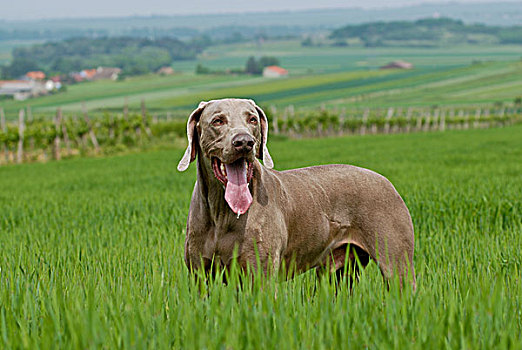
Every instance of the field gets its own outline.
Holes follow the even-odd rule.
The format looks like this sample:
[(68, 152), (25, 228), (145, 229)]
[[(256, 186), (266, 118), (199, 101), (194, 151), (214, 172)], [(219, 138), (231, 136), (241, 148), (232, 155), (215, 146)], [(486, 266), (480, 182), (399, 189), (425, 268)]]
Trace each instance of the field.
[(522, 243), (522, 138), (522, 125), (496, 129), (351, 137), (294, 141), (273, 139), (269, 145), (277, 170), (323, 163), (348, 163), (366, 167), (384, 174), (395, 184), (410, 209), (416, 231), (415, 260), (418, 291), (412, 294), (407, 288), (401, 295), (395, 285), (387, 292), (375, 264), (370, 265), (351, 294), (343, 284), (338, 290), (327, 280), (318, 281), (312, 272), (287, 282), (271, 279), (261, 287), (259, 281), (248, 282), (242, 287), (211, 282), (208, 287), (198, 286), (188, 274), (183, 262), (184, 227), (195, 176), (194, 165), (185, 174), (176, 173), (175, 166), (184, 151), (180, 148), (108, 158), (77, 159), (68, 161), (0, 167), (0, 197), (0, 348), (104, 348), (176, 348), (249, 349), (296, 348), (315, 349), (352, 348), (485, 349), (522, 347), (522, 292), (520, 247)]
[[(269, 41), (260, 46), (252, 44), (240, 44), (211, 47), (195, 61), (176, 62), (173, 66), (180, 74), (167, 77), (152, 75), (130, 78), (122, 82), (102, 81), (69, 86), (67, 92), (21, 102), (13, 101), (1, 101), (9, 119), (15, 119), (19, 109), (31, 104), (34, 113), (51, 115), (57, 107), (63, 107), (66, 112), (79, 112), (84, 101), (88, 109), (110, 109), (121, 110), (126, 97), (131, 109), (139, 109), (140, 99), (145, 99), (149, 110), (158, 113), (174, 111), (182, 115), (192, 109), (200, 100), (232, 96), (253, 98), (264, 106), (274, 105), (283, 107), (293, 103), (297, 109), (316, 108), (321, 105), (331, 108), (347, 107), (354, 108), (372, 107), (490, 104), (497, 102), (512, 103), (522, 90), (522, 48), (515, 46), (479, 46), (436, 48), (349, 48), (318, 47), (304, 48), (296, 41)], [(194, 68), (199, 63), (214, 70), (242, 67), (250, 55), (266, 55), (278, 57), (282, 65), (290, 70), (290, 78), (274, 80), (259, 77), (224, 75), (194, 75)], [(416, 67), (410, 71), (382, 71), (377, 68), (397, 58), (412, 62)]]

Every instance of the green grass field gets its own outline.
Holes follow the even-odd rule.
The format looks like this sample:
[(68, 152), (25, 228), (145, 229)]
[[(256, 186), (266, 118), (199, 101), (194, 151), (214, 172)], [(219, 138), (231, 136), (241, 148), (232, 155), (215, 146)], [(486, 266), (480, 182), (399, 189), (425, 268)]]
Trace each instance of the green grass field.
[(394, 286), (387, 292), (375, 264), (370, 264), (352, 294), (343, 286), (336, 292), (331, 282), (317, 280), (312, 272), (287, 282), (271, 279), (261, 288), (258, 282), (246, 282), (243, 288), (212, 283), (201, 293), (183, 264), (184, 227), (195, 176), (194, 166), (186, 173), (177, 173), (175, 167), (184, 150), (177, 149), (107, 158), (78, 159), (44, 164), (30, 164), (0, 168), (0, 348), (34, 348), (108, 349), (121, 348), (246, 349), (301, 348), (305, 349), (362, 348), (471, 349), (522, 348), (522, 292), (520, 247), (522, 243), (522, 137), (522, 125), (496, 129), (300, 140), (274, 140), (268, 144), (278, 170), (323, 163), (348, 163), (366, 167), (384, 174), (395, 184), (410, 209), (416, 231), (415, 260), (418, 290), (413, 294), (408, 289), (401, 295)]
[[(145, 99), (149, 109), (156, 112), (179, 111), (188, 112), (201, 100), (233, 96), (253, 98), (265, 106), (274, 105), (283, 107), (293, 103), (297, 109), (311, 109), (323, 104), (329, 107), (374, 107), (491, 104), (497, 102), (512, 102), (522, 92), (522, 48), (514, 46), (502, 46), (488, 47), (481, 46), (434, 48), (346, 48), (320, 47), (304, 48), (294, 41), (284, 42), (268, 42), (259, 47), (252, 44), (240, 44), (211, 47), (201, 55), (197, 61), (175, 62), (174, 67), (180, 74), (168, 77), (152, 75), (130, 78), (123, 82), (103, 81), (87, 83), (70, 86), (67, 92), (21, 102), (13, 101), (1, 101), (9, 119), (15, 119), (20, 108), (30, 105), (35, 113), (51, 115), (57, 107), (63, 107), (66, 112), (79, 112), (84, 101), (90, 110), (121, 109), (126, 97), (132, 109), (138, 110), (141, 99)], [(243, 66), (249, 55), (271, 55), (279, 58), (282, 65), (290, 70), (289, 79), (268, 79), (260, 77), (217, 75), (202, 76), (193, 74), (195, 65), (200, 63), (213, 69), (237, 68)], [(415, 69), (408, 71), (381, 71), (376, 68), (396, 58), (414, 62)]]

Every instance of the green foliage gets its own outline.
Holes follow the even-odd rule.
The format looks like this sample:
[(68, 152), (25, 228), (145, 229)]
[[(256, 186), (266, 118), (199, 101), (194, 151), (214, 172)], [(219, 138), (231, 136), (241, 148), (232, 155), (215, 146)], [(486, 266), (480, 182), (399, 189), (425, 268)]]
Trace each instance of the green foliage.
[(310, 47), (314, 45), (314, 43), (311, 37), (309, 36), (306, 37), (306, 38), (301, 41), (301, 46), (306, 47)]
[(353, 291), (326, 278), (319, 280), (312, 271), (286, 282), (273, 278), (266, 281), (259, 275), (240, 284), (237, 271), (230, 274), (229, 285), (213, 282), (198, 285), (183, 263), (185, 225), (195, 177), (194, 163), (187, 173), (176, 173), (175, 166), (184, 148), (115, 157), (4, 167), (0, 168), (0, 232), (0, 348), (14, 348), (223, 349), (347, 349), (433, 349), (462, 349), (522, 348), (521, 289), (522, 206), (520, 201), (522, 164), (521, 126), (497, 129), (456, 131), (440, 134), (428, 133), (303, 140), (269, 141), (268, 145), (278, 170), (324, 163), (346, 163), (367, 167), (388, 177), (404, 198), (412, 216), (416, 234), (414, 259), (417, 276), (417, 293), (405, 288), (401, 294), (394, 285), (388, 291), (374, 262), (369, 265)]
[(508, 44), (522, 44), (522, 27), (511, 27), (509, 28), (503, 28), (498, 32), (498, 36), (500, 40), (501, 43)]
[(17, 60), (14, 60), (11, 64), (7, 66), (1, 67), (1, 76), (6, 79), (15, 79), (25, 75), (29, 71), (39, 70), (39, 65), (34, 59), (29, 57), (27, 58), (24, 57)]
[(257, 75), (262, 74), (264, 68), (268, 66), (276, 65), (280, 64), (278, 59), (274, 57), (264, 56), (263, 56), (257, 60), (254, 56), (250, 56), (246, 62), (245, 71), (248, 75), (249, 74)]
[(162, 38), (154, 40), (141, 38), (120, 37), (94, 39), (84, 38), (74, 38), (61, 41), (34, 45), (30, 47), (23, 47), (13, 50), (13, 61), (11, 65), (16, 67), (29, 60), (37, 64), (39, 69), (54, 73), (67, 73), (100, 66), (111, 66), (120, 68), (129, 75), (135, 75), (147, 73), (158, 69), (163, 66), (168, 65), (175, 60), (193, 59), (203, 48), (203, 42), (187, 43), (171, 38)]
[(198, 74), (207, 74), (211, 73), (211, 70), (209, 68), (205, 67), (201, 64), (198, 64), (196, 67), (195, 73)]
[(419, 46), (464, 43), (484, 43), (489, 44), (492, 40), (504, 44), (522, 43), (522, 27), (497, 27), (478, 24), (465, 24), (460, 20), (456, 20), (448, 18), (441, 18), (437, 19), (429, 18), (412, 21), (373, 22), (355, 25), (349, 25), (333, 31), (330, 36), (333, 39), (359, 38), (366, 46), (371, 47), (402, 44), (403, 45), (415, 45)]

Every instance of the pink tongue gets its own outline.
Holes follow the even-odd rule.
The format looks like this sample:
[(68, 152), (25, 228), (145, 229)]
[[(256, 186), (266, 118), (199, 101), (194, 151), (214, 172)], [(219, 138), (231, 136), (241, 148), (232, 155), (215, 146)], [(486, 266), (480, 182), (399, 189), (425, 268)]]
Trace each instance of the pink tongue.
[(234, 213), (239, 214), (244, 214), (249, 208), (252, 202), (252, 197), (248, 188), (247, 177), (247, 170), (244, 159), (242, 159), (230, 164), (225, 164), (228, 182), (227, 182), (225, 194), (225, 199)]

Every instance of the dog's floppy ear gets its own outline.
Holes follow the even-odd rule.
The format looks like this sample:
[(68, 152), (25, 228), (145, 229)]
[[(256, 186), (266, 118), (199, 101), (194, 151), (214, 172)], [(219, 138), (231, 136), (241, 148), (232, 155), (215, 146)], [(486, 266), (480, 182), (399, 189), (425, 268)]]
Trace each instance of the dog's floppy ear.
[(256, 155), (258, 159), (262, 159), (265, 167), (271, 169), (273, 168), (273, 161), (269, 153), (267, 148), (268, 126), (268, 121), (266, 116), (264, 112), (253, 100), (249, 100), (255, 107), (258, 113), (260, 118), (261, 128), (261, 144)]
[(196, 130), (196, 126), (199, 120), (201, 114), (208, 102), (202, 101), (198, 106), (191, 114), (188, 119), (187, 124), (187, 131), (188, 145), (186, 150), (184, 154), (177, 167), (178, 171), (185, 171), (189, 166), (191, 162), (195, 160), (196, 156), (197, 148), (198, 136)]

